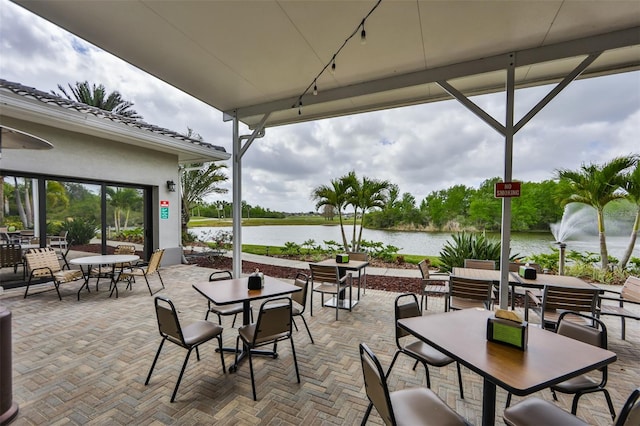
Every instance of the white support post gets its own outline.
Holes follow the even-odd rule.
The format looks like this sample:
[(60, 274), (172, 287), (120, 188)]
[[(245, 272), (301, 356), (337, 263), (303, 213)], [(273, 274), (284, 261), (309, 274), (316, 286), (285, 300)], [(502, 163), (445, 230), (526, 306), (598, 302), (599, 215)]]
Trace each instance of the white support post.
[[(515, 82), (515, 54), (512, 54), (507, 68), (506, 91), (505, 145), (504, 170), (504, 182), (512, 182), (512, 170), (513, 148), (514, 126)], [(499, 305), (501, 309), (508, 309), (509, 282), (509, 266), (510, 246), (511, 224), (511, 197), (503, 197), (502, 203), (501, 245), (500, 272), (501, 270), (500, 280)]]
[(241, 219), (242, 221), (241, 210), (242, 187), (241, 176), (241, 160), (242, 156), (241, 151), (241, 142), (239, 134), (239, 120), (234, 114), (233, 121), (232, 173), (233, 178), (232, 185), (232, 223), (233, 239), (232, 262), (232, 273), (234, 278), (240, 278), (242, 270), (242, 261), (241, 256), (242, 252)]

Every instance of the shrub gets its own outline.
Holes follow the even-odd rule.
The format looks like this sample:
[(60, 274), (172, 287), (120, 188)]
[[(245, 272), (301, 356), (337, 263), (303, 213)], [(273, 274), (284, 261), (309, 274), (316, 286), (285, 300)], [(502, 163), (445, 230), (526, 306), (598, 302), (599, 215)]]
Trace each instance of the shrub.
[(90, 243), (91, 239), (95, 237), (98, 229), (96, 223), (92, 220), (74, 219), (76, 220), (71, 220), (62, 224), (61, 229), (68, 231), (67, 239), (69, 246), (82, 245)]
[[(452, 241), (447, 241), (440, 253), (439, 260), (441, 264), (441, 269), (445, 271), (451, 271), (455, 267), (463, 267), (465, 259), (478, 259), (500, 261), (501, 247), (500, 241), (486, 238), (483, 234), (475, 234), (463, 232), (451, 235)], [(522, 259), (519, 254), (510, 255), (510, 260)]]

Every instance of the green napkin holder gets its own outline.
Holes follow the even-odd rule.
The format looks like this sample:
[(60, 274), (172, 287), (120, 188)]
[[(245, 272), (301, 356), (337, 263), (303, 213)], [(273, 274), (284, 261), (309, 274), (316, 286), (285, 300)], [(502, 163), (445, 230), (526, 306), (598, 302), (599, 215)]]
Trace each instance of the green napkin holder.
[(521, 323), (516, 322), (499, 318), (489, 318), (487, 321), (487, 340), (511, 346), (523, 351), (526, 350), (528, 335), (528, 324), (525, 320)]
[(535, 280), (537, 277), (537, 273), (536, 269), (533, 268), (528, 266), (520, 266), (518, 270), (518, 272), (519, 276), (524, 278), (527, 279)]
[(337, 254), (336, 257), (336, 263), (348, 263), (349, 261), (349, 255), (347, 254)]

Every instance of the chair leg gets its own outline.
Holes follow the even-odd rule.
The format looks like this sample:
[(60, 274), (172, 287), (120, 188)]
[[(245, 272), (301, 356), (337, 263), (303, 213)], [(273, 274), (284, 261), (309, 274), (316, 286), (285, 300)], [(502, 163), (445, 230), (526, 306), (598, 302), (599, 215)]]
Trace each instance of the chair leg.
[(508, 393), (506, 402), (505, 407), (506, 408), (510, 407), (512, 395), (509, 391)]
[(615, 421), (616, 415), (615, 409), (614, 409), (612, 401), (609, 393), (608, 390), (604, 389), (602, 389), (606, 399), (610, 413), (612, 417), (612, 421)]
[(388, 369), (386, 375), (385, 373), (385, 378), (388, 378), (394, 365), (397, 360), (400, 353), (400, 352), (398, 349), (395, 353), (391, 363)]
[(235, 314), (234, 315), (232, 324), (232, 328), (235, 327), (236, 317), (237, 319), (237, 313)]
[(222, 335), (220, 333), (217, 338), (219, 346), (219, 350), (221, 361), (221, 362), (223, 369), (223, 373), (226, 374), (226, 369), (224, 357), (223, 345), (222, 339)]
[(60, 301), (62, 301), (61, 295), (59, 291), (59, 288), (60, 284), (56, 281), (54, 281), (54, 285), (58, 296)]
[(558, 400), (555, 390), (551, 389), (552, 394), (553, 398), (554, 401), (558, 401)]
[(430, 376), (428, 366), (426, 362), (423, 362), (423, 364), (425, 371), (426, 380), (427, 384), (427, 388), (431, 389), (430, 388)]
[(310, 330), (305, 319), (303, 315), (300, 315), (300, 316), (302, 319), (308, 334), (310, 338), (312, 344), (314, 344), (314, 341), (312, 336), (310, 332)]
[(161, 342), (154, 358), (154, 360), (149, 371), (148, 375), (144, 384), (148, 385), (149, 382), (153, 371), (160, 354), (161, 350), (166, 339), (164, 337)]
[(143, 275), (145, 279), (148, 289), (150, 293), (150, 295), (153, 295), (153, 293), (150, 286), (146, 273), (143, 274), (145, 275)]
[(365, 413), (361, 422), (361, 426), (365, 426), (368, 418), (370, 414), (373, 407), (373, 403), (371, 402), (370, 402)]
[(622, 316), (621, 319), (621, 334), (622, 340), (625, 340), (626, 332), (626, 321), (625, 317)]
[(463, 385), (462, 380), (461, 368), (459, 363), (457, 362), (456, 361), (457, 372), (459, 384), (460, 394), (461, 399), (464, 399)]
[(161, 283), (162, 287), (162, 289), (165, 289), (165, 286), (160, 273), (158, 269), (156, 272), (157, 273)]
[(252, 385), (253, 399), (255, 401), (257, 401), (256, 391), (255, 384), (255, 380), (254, 375), (252, 358), (251, 349), (246, 345), (244, 345), (248, 355), (249, 360), (250, 372), (251, 381)]
[(297, 358), (295, 350), (293, 338), (292, 334), (290, 334), (290, 338), (292, 354), (293, 354), (295, 370), (296, 370), (297, 382), (300, 383), (300, 379), (299, 370), (297, 362)]
[(179, 376), (170, 401), (173, 402), (175, 401), (175, 397), (177, 393), (182, 377), (187, 365), (189, 358), (191, 352), (193, 348), (190, 348), (186, 356)]

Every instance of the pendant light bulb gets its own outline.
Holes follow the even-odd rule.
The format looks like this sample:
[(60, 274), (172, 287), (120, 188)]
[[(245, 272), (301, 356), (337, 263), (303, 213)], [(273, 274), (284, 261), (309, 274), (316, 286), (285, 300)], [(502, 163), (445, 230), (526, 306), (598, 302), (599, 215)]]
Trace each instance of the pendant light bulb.
[(366, 39), (366, 32), (363, 25), (362, 29), (361, 34), (360, 40), (362, 45), (365, 45), (367, 40)]
[(314, 96), (318, 94), (318, 91), (317, 84), (314, 82), (313, 94)]
[(332, 61), (331, 69), (331, 73), (334, 74), (335, 74), (336, 67), (335, 56), (335, 54)]

